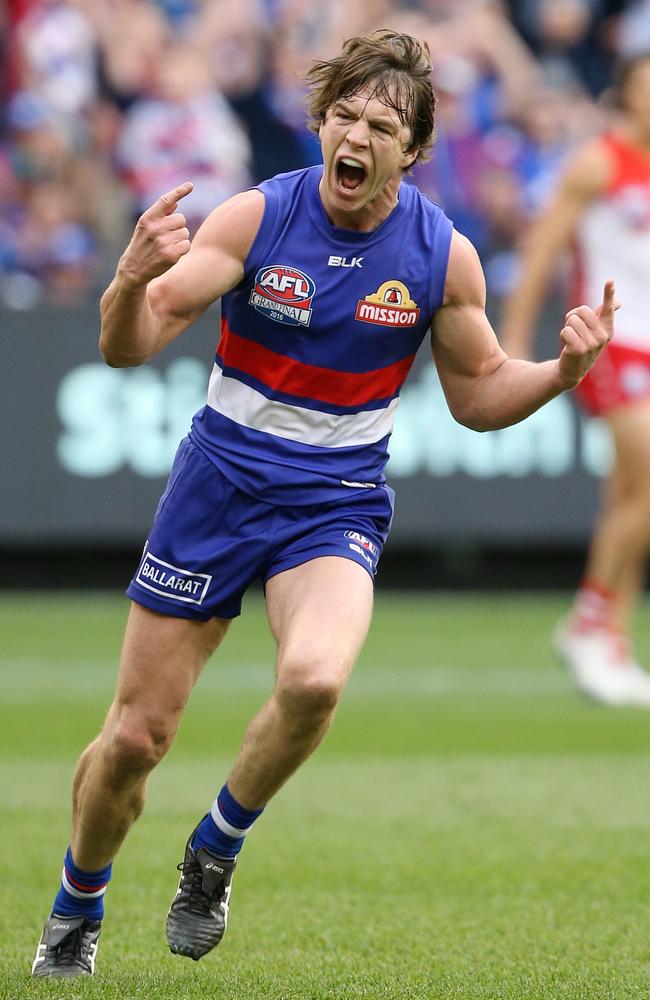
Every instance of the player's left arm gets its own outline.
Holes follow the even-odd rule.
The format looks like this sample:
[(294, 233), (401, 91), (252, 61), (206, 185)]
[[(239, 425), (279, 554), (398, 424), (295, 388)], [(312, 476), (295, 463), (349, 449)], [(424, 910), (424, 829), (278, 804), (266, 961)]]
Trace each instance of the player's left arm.
[(501, 348), (485, 312), (486, 296), (485, 278), (477, 253), (469, 240), (454, 230), (451, 247), (443, 304), (435, 314), (432, 325), (432, 346), (434, 359), (450, 410), (458, 422), (478, 431), (498, 429), (517, 423), (562, 392), (576, 386), (591, 367), (612, 335), (615, 304), (613, 282), (607, 282), (602, 304), (594, 310), (584, 305), (569, 311), (560, 334), (562, 347), (558, 358), (540, 363), (510, 359)]

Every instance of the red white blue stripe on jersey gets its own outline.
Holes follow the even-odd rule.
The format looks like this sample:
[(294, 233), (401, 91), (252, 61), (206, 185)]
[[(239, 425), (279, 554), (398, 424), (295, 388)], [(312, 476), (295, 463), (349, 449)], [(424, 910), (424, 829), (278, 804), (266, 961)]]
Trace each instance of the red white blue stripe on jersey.
[(415, 355), (411, 354), (389, 365), (365, 372), (347, 372), (305, 363), (292, 357), (280, 354), (250, 339), (234, 334), (222, 316), (221, 327), (221, 339), (216, 352), (224, 370), (233, 369), (256, 380), (270, 390), (292, 396), (345, 408), (357, 408), (379, 400), (389, 401), (397, 395), (412, 365)]
[(390, 435), (399, 399), (395, 398), (383, 409), (370, 409), (351, 414), (324, 412), (271, 399), (238, 379), (225, 376), (219, 366), (215, 364), (209, 383), (207, 405), (219, 414), (248, 429), (285, 438), (289, 440), (321, 448), (336, 448), (357, 447), (374, 443)]
[(391, 433), (399, 390), (413, 361), (413, 354), (385, 367), (367, 372), (343, 372), (305, 363), (286, 355), (281, 355), (256, 342), (233, 333), (226, 321), (222, 318), (222, 334), (208, 391), (207, 403), (213, 410), (249, 429), (323, 448), (361, 446), (379, 441)]

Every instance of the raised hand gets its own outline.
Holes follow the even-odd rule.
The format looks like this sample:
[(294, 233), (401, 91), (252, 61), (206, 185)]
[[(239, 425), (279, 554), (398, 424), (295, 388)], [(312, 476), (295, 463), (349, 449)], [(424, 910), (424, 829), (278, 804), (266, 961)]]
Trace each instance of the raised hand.
[(567, 312), (564, 326), (560, 332), (560, 336), (563, 346), (559, 359), (560, 371), (568, 387), (577, 385), (593, 365), (603, 349), (612, 337), (614, 330), (614, 313), (620, 306), (615, 297), (615, 285), (611, 279), (605, 283), (602, 303), (593, 310), (584, 304)]
[(131, 240), (119, 262), (118, 273), (123, 281), (135, 287), (144, 285), (168, 270), (190, 250), (190, 236), (184, 215), (176, 211), (179, 201), (193, 190), (192, 182), (186, 181), (163, 195), (141, 215), (135, 227)]

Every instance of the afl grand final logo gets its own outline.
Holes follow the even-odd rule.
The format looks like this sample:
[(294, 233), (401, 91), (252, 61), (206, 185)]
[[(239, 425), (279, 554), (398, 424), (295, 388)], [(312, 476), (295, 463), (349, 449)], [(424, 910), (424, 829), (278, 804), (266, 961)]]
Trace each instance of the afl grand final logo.
[(377, 325), (406, 328), (415, 326), (421, 311), (410, 297), (410, 292), (404, 283), (392, 279), (382, 283), (376, 293), (370, 294), (363, 299), (358, 301), (355, 319)]
[(311, 304), (316, 288), (314, 281), (303, 272), (292, 267), (280, 265), (271, 265), (259, 270), (255, 279), (255, 283), (250, 295), (249, 302), (256, 310), (275, 321), (291, 325), (309, 326), (312, 314)]

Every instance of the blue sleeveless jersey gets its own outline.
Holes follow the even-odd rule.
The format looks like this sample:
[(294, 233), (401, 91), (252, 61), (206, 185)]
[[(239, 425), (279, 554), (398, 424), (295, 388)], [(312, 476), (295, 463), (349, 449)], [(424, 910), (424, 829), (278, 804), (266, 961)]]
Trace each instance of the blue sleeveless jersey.
[(221, 334), (205, 407), (194, 416), (191, 438), (238, 488), (271, 504), (306, 504), (330, 502), (382, 484), (399, 392), (443, 296), (452, 227), (442, 210), (409, 184), (400, 185), (398, 206), (376, 230), (361, 233), (331, 225), (317, 193), (323, 165), (276, 176), (260, 185), (266, 201), (262, 222), (245, 264), (245, 278), (222, 298)]

